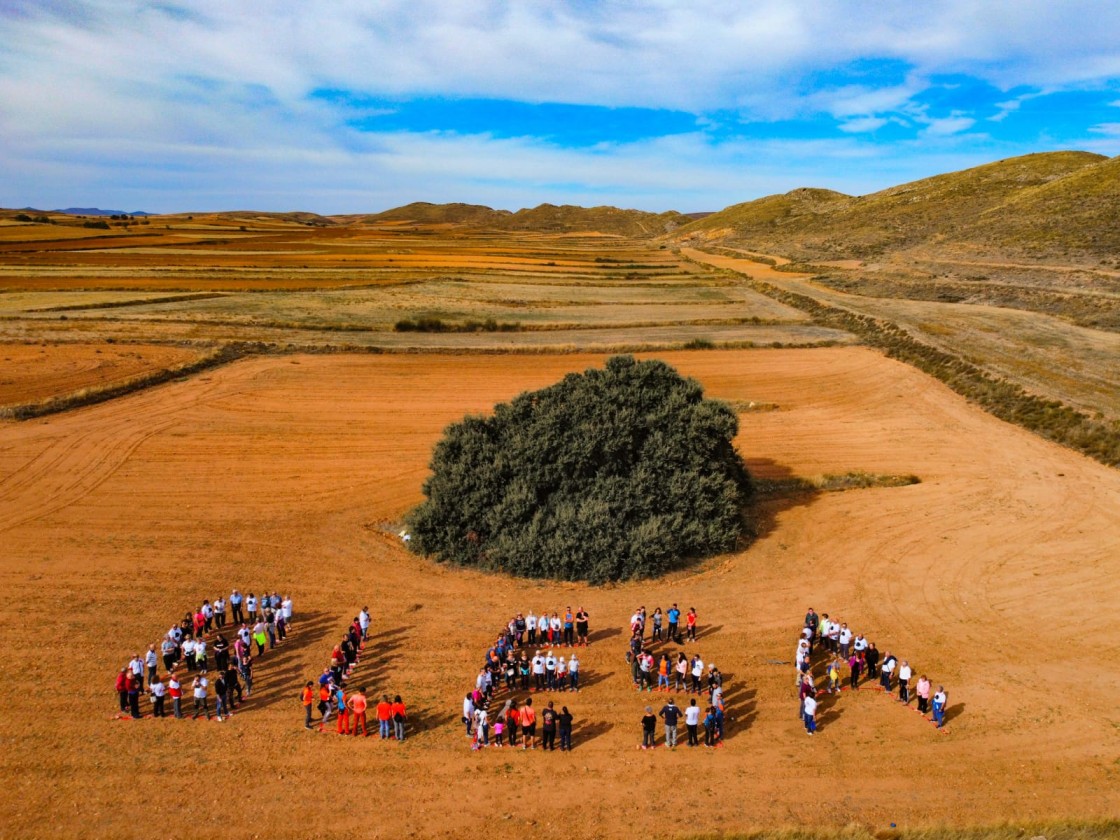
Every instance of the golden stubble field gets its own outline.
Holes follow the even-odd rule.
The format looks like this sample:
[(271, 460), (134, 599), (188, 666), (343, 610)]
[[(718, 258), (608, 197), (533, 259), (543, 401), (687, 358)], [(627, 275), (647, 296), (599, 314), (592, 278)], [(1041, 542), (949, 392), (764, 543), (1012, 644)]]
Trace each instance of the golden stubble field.
[[(984, 824), (1008, 819), (1116, 816), (1120, 811), (1116, 674), (1110, 659), (1120, 585), (1120, 474), (985, 415), (930, 378), (864, 348), (658, 353), (717, 397), (777, 404), (777, 411), (744, 413), (738, 446), (757, 475), (777, 477), (857, 470), (920, 475), (922, 484), (774, 501), (758, 512), (760, 536), (753, 547), (659, 581), (602, 588), (522, 581), (440, 567), (405, 551), (386, 529), (418, 498), (431, 448), (447, 422), (601, 361), (602, 356), (263, 356), (90, 408), (0, 428), (0, 700), (3, 704), (0, 815), (3, 836), (149, 837), (193, 833), (272, 837), (435, 836), (657, 836), (781, 826)], [(292, 642), (259, 662), (257, 697), (229, 723), (115, 722), (114, 672), (189, 606), (233, 587), (291, 591), (299, 619)], [(594, 644), (584, 652), (585, 691), (565, 699), (576, 718), (574, 753), (470, 752), (458, 720), (460, 701), (496, 628), (516, 610), (562, 609), (569, 604), (590, 610)], [(675, 602), (700, 611), (700, 652), (730, 676), (728, 739), (723, 749), (637, 752), (638, 718), (648, 698), (629, 689), (622, 630), (633, 608)], [(871, 690), (825, 703), (819, 735), (807, 739), (797, 719), (791, 665), (793, 641), (807, 605), (843, 618), (948, 687), (951, 733), (944, 734)], [(402, 745), (304, 732), (297, 688), (321, 670), (337, 633), (363, 603), (373, 608), (375, 635), (356, 678), (378, 692), (401, 692), (412, 709), (412, 736)]]

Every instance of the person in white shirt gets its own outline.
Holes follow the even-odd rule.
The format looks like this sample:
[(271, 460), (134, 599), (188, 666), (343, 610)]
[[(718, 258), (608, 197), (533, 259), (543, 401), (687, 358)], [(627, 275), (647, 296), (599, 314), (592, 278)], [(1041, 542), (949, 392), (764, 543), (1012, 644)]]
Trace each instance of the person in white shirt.
[(845, 622), (841, 626), (839, 634), (840, 655), (846, 660), (850, 654), (850, 645), (854, 635)]
[(556, 688), (560, 691), (566, 691), (568, 687), (567, 678), (568, 667), (563, 656), (558, 659), (556, 670)]
[(904, 660), (901, 664), (898, 671), (899, 691), (899, 701), (905, 704), (909, 704), (909, 681), (912, 675), (912, 670), (908, 662)]
[[(363, 642), (368, 640), (368, 633), (371, 622), (371, 617), (367, 606), (363, 606), (363, 607), (359, 614), (359, 624), (361, 631)], [(290, 601), (284, 602), (290, 604)]]
[(165, 704), (166, 687), (157, 673), (150, 681), (149, 692), (153, 701), (153, 717), (165, 717), (164, 702)]
[(893, 674), (897, 661), (893, 654), (887, 650), (881, 667), (880, 680), (880, 685), (886, 693), (891, 693)]
[(145, 664), (147, 671), (147, 676), (149, 685), (155, 679), (158, 666), (158, 657), (153, 643), (145, 654)]
[(144, 662), (139, 654), (135, 654), (129, 662), (128, 666), (139, 686), (142, 688), (144, 684)]
[(183, 641), (181, 648), (183, 660), (187, 667), (188, 671), (193, 671), (196, 669), (195, 650), (195, 640), (189, 637)]
[(226, 601), (219, 595), (213, 602), (213, 609), (215, 624), (219, 630), (225, 626), (226, 616)]
[[(290, 595), (285, 595), (282, 600), (280, 606), (286, 624), (291, 626), (293, 613), (293, 603)], [(368, 610), (368, 608), (364, 608), (364, 610)]]
[(467, 737), (471, 736), (474, 719), (474, 713), (475, 709), (471, 694), (467, 693), (464, 698), (462, 709), (462, 719), (465, 724)]
[(249, 593), (245, 601), (246, 608), (248, 613), (248, 623), (253, 623), (256, 621), (257, 605), (257, 599), (253, 593)]
[(699, 745), (698, 738), (698, 728), (701, 710), (697, 704), (696, 699), (694, 698), (690, 700), (690, 704), (685, 710), (685, 720), (687, 732), (687, 743), (689, 747), (694, 747)]
[(537, 618), (531, 610), (530, 610), (525, 619), (528, 636), (528, 644), (533, 646), (536, 642), (537, 628)]
[(933, 712), (933, 718), (936, 723), (938, 729), (943, 728), (945, 721), (945, 716), (947, 701), (947, 694), (944, 689), (940, 684), (937, 691), (934, 695), (932, 700)]
[(822, 614), (819, 626), (819, 637), (821, 644), (825, 649), (829, 649), (828, 635), (832, 623), (828, 613)]
[(866, 651), (868, 646), (868, 642), (863, 634), (858, 634), (854, 641), (854, 650), (857, 655)]
[(204, 632), (209, 633), (212, 628), (214, 611), (213, 608), (208, 600), (205, 599), (200, 609), (204, 619)]
[(194, 678), (192, 684), (194, 700), (194, 713), (192, 719), (197, 719), (201, 709), (204, 712), (207, 720), (210, 720), (210, 711), (208, 705), (207, 690), (209, 682), (205, 676), (200, 674)]
[(488, 737), (489, 733), (488, 715), (486, 708), (480, 707), (475, 710), (475, 717), (477, 728), (477, 741), (480, 746), (489, 747)]
[(574, 652), (569, 658), (568, 665), (570, 688), (575, 691), (579, 692), (579, 670), (580, 664)]
[(816, 730), (815, 718), (815, 714), (817, 707), (817, 702), (813, 696), (807, 694), (804, 699), (803, 704), (803, 715), (807, 733), (812, 736)]

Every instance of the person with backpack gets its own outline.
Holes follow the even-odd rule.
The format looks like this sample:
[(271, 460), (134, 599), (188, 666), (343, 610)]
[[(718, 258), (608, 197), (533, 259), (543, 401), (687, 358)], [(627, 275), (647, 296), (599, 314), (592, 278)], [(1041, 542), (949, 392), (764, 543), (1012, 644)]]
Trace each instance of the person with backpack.
[(880, 684), (884, 692), (888, 694), (892, 691), (892, 676), (897, 660), (891, 652), (887, 651), (881, 669), (880, 680)]
[(705, 737), (704, 746), (709, 747), (714, 747), (716, 743), (716, 726), (715, 709), (709, 706), (702, 723), (705, 730)]

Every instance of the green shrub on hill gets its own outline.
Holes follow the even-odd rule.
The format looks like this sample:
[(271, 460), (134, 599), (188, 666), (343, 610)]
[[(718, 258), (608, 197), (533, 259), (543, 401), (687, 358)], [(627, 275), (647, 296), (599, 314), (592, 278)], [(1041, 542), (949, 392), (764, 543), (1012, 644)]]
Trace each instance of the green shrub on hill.
[(615, 356), (602, 368), (569, 375), (554, 385), (498, 405), (491, 417), (469, 417), (449, 427), (434, 452), (430, 476), (423, 489), (427, 499), (408, 514), (412, 549), (445, 562), (500, 570), (528, 577), (602, 582), (659, 575), (686, 560), (733, 549), (743, 528), (743, 509), (750, 491), (749, 475), (731, 442), (738, 429), (738, 417), (726, 404), (704, 399), (701, 386), (661, 361), (638, 361), (629, 356)]

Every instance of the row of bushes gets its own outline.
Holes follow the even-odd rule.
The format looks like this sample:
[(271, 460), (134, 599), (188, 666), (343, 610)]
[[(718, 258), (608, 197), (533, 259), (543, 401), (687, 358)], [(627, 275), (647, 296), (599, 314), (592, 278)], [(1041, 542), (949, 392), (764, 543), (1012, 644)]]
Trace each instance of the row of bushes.
[(462, 323), (445, 322), (441, 319), (432, 317), (421, 317), (414, 319), (403, 319), (395, 323), (394, 332), (432, 332), (436, 333), (451, 332), (517, 332), (520, 328), (520, 324), (513, 322), (499, 322), (492, 318), (481, 321), (470, 320)]
[(956, 392), (977, 403), (994, 416), (1021, 426), (1057, 443), (1067, 446), (1110, 466), (1120, 466), (1120, 425), (1097, 420), (1061, 402), (1031, 394), (1018, 385), (990, 373), (957, 355), (935, 348), (916, 339), (909, 332), (895, 324), (824, 303), (814, 298), (785, 290), (763, 281), (749, 280), (750, 285), (759, 292), (808, 313), (821, 325), (846, 330), (857, 335), (867, 344), (882, 350), (888, 356), (910, 364), (942, 381)]

